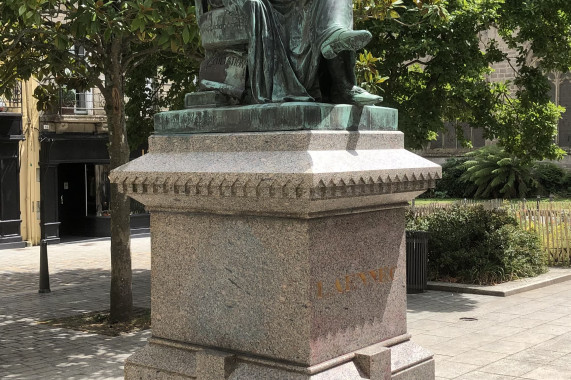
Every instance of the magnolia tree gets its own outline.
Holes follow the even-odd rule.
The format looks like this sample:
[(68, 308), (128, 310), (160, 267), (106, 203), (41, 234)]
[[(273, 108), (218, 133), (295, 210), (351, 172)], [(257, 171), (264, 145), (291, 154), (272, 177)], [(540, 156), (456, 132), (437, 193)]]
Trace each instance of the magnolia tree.
[[(358, 62), (359, 75), (364, 87), (380, 93), (385, 97), (385, 105), (399, 108), (399, 129), (405, 132), (405, 142), (408, 148), (420, 148), (445, 130), (445, 121), (457, 125), (457, 133), (462, 138), (462, 125), (467, 123), (482, 130), (485, 138), (497, 141), (509, 153), (526, 160), (558, 159), (564, 152), (554, 144), (558, 121), (564, 110), (550, 101), (547, 74), (553, 71), (567, 72), (571, 64), (571, 2), (567, 0), (355, 0), (357, 27), (369, 29), (375, 36)], [(507, 82), (493, 82), (488, 79), (493, 63), (508, 62), (514, 69), (514, 78)], [(497, 30), (501, 38), (482, 38), (491, 30)], [(505, 43), (514, 52), (509, 56), (499, 43)], [(467, 139), (462, 139), (466, 146), (470, 143)]]
[[(109, 153), (111, 170), (129, 161), (129, 151), (126, 129), (125, 104), (125, 79), (143, 64), (148, 56), (162, 50), (179, 52), (185, 47), (195, 48), (197, 31), (193, 2), (177, 0), (112, 1), (94, 0), (3, 0), (0, 5), (0, 94), (8, 94), (16, 80), (25, 80), (35, 77), (41, 82), (86, 89), (97, 86), (105, 101), (105, 110), (109, 131)], [(129, 219), (130, 215), (129, 200), (112, 185), (110, 194), (111, 226), (111, 274), (110, 315), (113, 322), (128, 320), (132, 312), (131, 268)], [(77, 55), (76, 50), (81, 47), (86, 54)]]

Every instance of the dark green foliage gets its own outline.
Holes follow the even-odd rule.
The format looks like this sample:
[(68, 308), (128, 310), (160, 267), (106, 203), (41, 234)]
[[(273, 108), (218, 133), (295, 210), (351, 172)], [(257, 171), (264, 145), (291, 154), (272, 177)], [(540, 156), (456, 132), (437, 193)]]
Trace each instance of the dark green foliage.
[(428, 227), (427, 222), (427, 218), (423, 218), (414, 213), (414, 211), (410, 209), (408, 209), (406, 213), (406, 230), (409, 231), (426, 231)]
[[(544, 73), (554, 70), (566, 72), (571, 65), (571, 45), (568, 40), (571, 21), (571, 2), (567, 0), (506, 1), (502, 0), (440, 0), (364, 1), (356, 0), (356, 28), (366, 28), (373, 33), (375, 39), (366, 47), (372, 56), (364, 55), (361, 61), (374, 75), (359, 77), (367, 88), (378, 87), (385, 99), (384, 105), (399, 108), (399, 129), (405, 133), (405, 145), (418, 150), (444, 130), (446, 122), (461, 124), (466, 123), (476, 128), (482, 128), (484, 138), (499, 141), (511, 155), (530, 160), (556, 159), (564, 155), (554, 142), (558, 121), (563, 109), (550, 102), (548, 81)], [(512, 82), (498, 82), (487, 80), (492, 65), (505, 60), (518, 69)], [(507, 41), (514, 53), (509, 55), (500, 48), (500, 41), (489, 32), (496, 30)], [(460, 134), (460, 142), (467, 147), (472, 143)]]
[(516, 220), (503, 209), (486, 210), (481, 206), (470, 207), (466, 206), (456, 206), (452, 208), (438, 210), (426, 218), (415, 218), (409, 213), (407, 227), (417, 229), (422, 228), (430, 233), (429, 246), (429, 278), (433, 280), (449, 280), (467, 283), (490, 284), (507, 281), (520, 277), (533, 276), (544, 272), (546, 268), (537, 236), (518, 227)]
[(469, 154), (467, 158), (453, 158), (446, 161), (442, 166), (443, 173), (434, 190), (425, 194), (427, 198), (512, 198), (516, 197), (523, 198), (535, 197), (536, 195), (547, 196), (552, 195), (566, 197), (571, 193), (571, 173), (560, 166), (550, 162), (537, 162), (533, 164), (513, 157), (498, 147), (487, 147)]
[(519, 158), (507, 152), (498, 146), (489, 146), (484, 148), (468, 153), (469, 160), (464, 163), (466, 170), (462, 175), (460, 179), (468, 185), (476, 190), (474, 194), (474, 198), (525, 198), (535, 182), (531, 174), (531, 164), (528, 160)]
[(466, 185), (466, 183), (461, 180), (461, 176), (465, 173), (466, 169), (464, 165), (467, 159), (461, 158), (450, 158), (442, 166), (442, 179), (438, 181), (435, 190), (434, 188), (435, 194), (444, 194), (448, 198), (455, 198), (472, 197), (475, 193), (469, 191), (470, 189)]
[(555, 164), (547, 162), (537, 162), (532, 169), (532, 175), (536, 182), (535, 192), (539, 195), (547, 196), (551, 195), (568, 196), (571, 190), (571, 176), (567, 170)]
[[(141, 150), (146, 150), (148, 138), (154, 129), (154, 121), (153, 116), (158, 112), (166, 110), (175, 110), (184, 108), (184, 98), (185, 94), (196, 90), (195, 79), (198, 73), (199, 60), (181, 53), (159, 52), (148, 56), (138, 69), (126, 78), (125, 92), (128, 99), (125, 109), (127, 118), (126, 122), (129, 145), (133, 156), (138, 156)], [(200, 54), (199, 50), (196, 54)]]
[(508, 275), (510, 280), (525, 277), (531, 277), (546, 271), (546, 265), (545, 258), (541, 252), (541, 244), (537, 236), (531, 232), (526, 231), (516, 226), (510, 224), (501, 227), (489, 235), (489, 242), (490, 248), (494, 250), (504, 269), (504, 273)]

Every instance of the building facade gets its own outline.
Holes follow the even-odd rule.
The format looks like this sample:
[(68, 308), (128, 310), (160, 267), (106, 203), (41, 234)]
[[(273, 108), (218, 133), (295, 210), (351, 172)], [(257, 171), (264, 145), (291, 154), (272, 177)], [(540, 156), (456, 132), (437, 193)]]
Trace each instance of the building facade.
[[(39, 112), (33, 94), (37, 83), (32, 80), (18, 85), (10, 99), (0, 97), (0, 249), (37, 245), (44, 238), (50, 243), (57, 243), (66, 238), (110, 236), (109, 179), (108, 131), (102, 96), (95, 90), (83, 92), (62, 89), (57, 103), (50, 105), (47, 110)], [(149, 216), (140, 205), (133, 205), (137, 214), (132, 216), (132, 228), (142, 231), (148, 230)]]
[(11, 98), (0, 98), (0, 245), (0, 249), (7, 248), (21, 247), (26, 245), (26, 241), (32, 244), (38, 244), (40, 239), (40, 208), (41, 208), (38, 158), (39, 148), (38, 115), (36, 108), (36, 102), (32, 95), (36, 84), (33, 80), (19, 84), (13, 89)]
[(67, 236), (91, 236), (90, 220), (95, 220), (99, 217), (108, 217), (108, 183), (107, 178), (109, 159), (107, 148), (108, 133), (101, 95), (94, 91), (81, 92), (72, 90), (60, 89), (59, 103), (51, 106), (39, 116), (40, 138), (40, 152), (39, 157), (42, 206), (41, 215), (42, 238), (46, 239), (51, 243), (55, 243)]

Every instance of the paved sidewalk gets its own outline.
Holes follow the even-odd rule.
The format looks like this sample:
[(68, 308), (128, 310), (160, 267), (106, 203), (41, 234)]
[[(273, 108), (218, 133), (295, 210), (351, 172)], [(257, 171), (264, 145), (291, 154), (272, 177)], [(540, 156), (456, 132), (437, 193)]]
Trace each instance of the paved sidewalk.
[(414, 341), (435, 353), (437, 379), (478, 380), (503, 380), (524, 379), (547, 380), (571, 380), (571, 282), (564, 282), (504, 298), (482, 295), (452, 293), (433, 291), (408, 297), (408, 327)]
[[(106, 239), (48, 246), (51, 294), (39, 294), (39, 247), (35, 247), (0, 251), (0, 379), (40, 379), (44, 380), (59, 379), (123, 379), (123, 361), (137, 348), (143, 346), (150, 335), (149, 331), (118, 337), (110, 337), (39, 325), (35, 322), (43, 319), (76, 314), (81, 312), (109, 309), (110, 260), (109, 256), (110, 242)], [(133, 288), (135, 306), (150, 307), (150, 238), (132, 238)]]
[[(109, 268), (109, 240), (54, 245), (48, 247), (52, 294), (38, 294), (39, 247), (0, 251), (0, 379), (123, 379), (122, 362), (137, 348), (143, 346), (150, 335), (149, 331), (118, 337), (107, 337), (38, 325), (37, 320), (108, 308)], [(408, 296), (408, 325), (414, 341), (436, 353), (437, 379), (478, 380), (504, 380), (525, 379), (548, 380), (571, 380), (571, 282), (565, 282), (503, 298), (481, 295), (452, 293), (437, 291)], [(147, 236), (132, 239), (135, 305), (149, 307), (150, 255), (150, 240)]]

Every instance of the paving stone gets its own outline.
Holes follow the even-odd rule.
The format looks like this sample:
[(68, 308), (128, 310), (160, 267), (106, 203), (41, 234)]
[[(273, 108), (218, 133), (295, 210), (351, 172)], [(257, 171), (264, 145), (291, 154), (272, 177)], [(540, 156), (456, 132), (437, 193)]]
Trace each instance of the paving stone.
[(481, 366), (485, 366), (493, 363), (507, 356), (508, 354), (478, 350), (471, 350), (459, 355), (453, 357), (448, 361), (467, 364), (471, 364)]
[(537, 368), (537, 364), (523, 361), (512, 360), (506, 359), (501, 359), (491, 364), (486, 366), (479, 369), (482, 372), (495, 374), (499, 375), (516, 376), (521, 376), (528, 373)]
[(542, 366), (542, 367), (536, 369), (530, 372), (523, 376), (525, 379), (542, 380), (567, 380), (571, 379), (571, 370), (569, 369), (555, 367), (551, 366), (552, 367), (546, 367)]
[(529, 343), (536, 344), (545, 342), (555, 338), (555, 335), (536, 333), (533, 328), (528, 330), (503, 338), (508, 341), (519, 342)]
[[(0, 379), (97, 380), (123, 378), (123, 361), (138, 348), (144, 346), (150, 335), (149, 331), (117, 337), (107, 337), (37, 324), (41, 320), (108, 308), (110, 272), (108, 239), (48, 246), (52, 294), (38, 294), (38, 273), (39, 247), (0, 251)], [(408, 325), (414, 341), (434, 352), (438, 379), (473, 380), (544, 380), (571, 379), (571, 293), (568, 289), (571, 281), (505, 298), (433, 291), (408, 296)], [(134, 303), (138, 306), (150, 307), (150, 238), (132, 238)], [(476, 318), (464, 322), (461, 318)]]
[(533, 343), (521, 342), (515, 342), (500, 340), (498, 341), (480, 346), (479, 349), (485, 351), (501, 353), (512, 354), (522, 351), (529, 348), (533, 346)]
[[(112, 338), (42, 325), (36, 322), (40, 320), (86, 312), (107, 309), (109, 300), (109, 241), (102, 242), (52, 245), (48, 247), (51, 294), (38, 294), (38, 269), (39, 247), (0, 251), (0, 302), (3, 306), (0, 316), (0, 378), (31, 379), (123, 379), (122, 367), (124, 359), (138, 347), (143, 346), (150, 333), (144, 332), (134, 334), (143, 339), (125, 339), (121, 337)], [(132, 239), (134, 277), (133, 281), (134, 301), (136, 306), (150, 307), (150, 238)], [(114, 340), (120, 343), (113, 345)]]
[(517, 377), (502, 375), (493, 374), (476, 371), (468, 373), (456, 378), (455, 380), (518, 380), (522, 378), (518, 377)]
[(453, 379), (459, 376), (472, 371), (480, 367), (476, 365), (460, 363), (448, 361), (442, 361), (436, 365), (436, 376), (445, 378), (449, 379)]
[(571, 354), (567, 354), (567, 355), (562, 356), (557, 359), (554, 360), (549, 364), (560, 368), (563, 368), (571, 370)]
[(555, 338), (537, 345), (536, 348), (541, 349), (553, 351), (561, 352), (565, 354), (571, 353), (571, 333), (567, 333)]
[(564, 354), (560, 352), (554, 351), (544, 350), (536, 348), (532, 348), (520, 352), (507, 357), (511, 360), (516, 360), (532, 362), (537, 363), (541, 365), (552, 362), (557, 359), (561, 358)]

